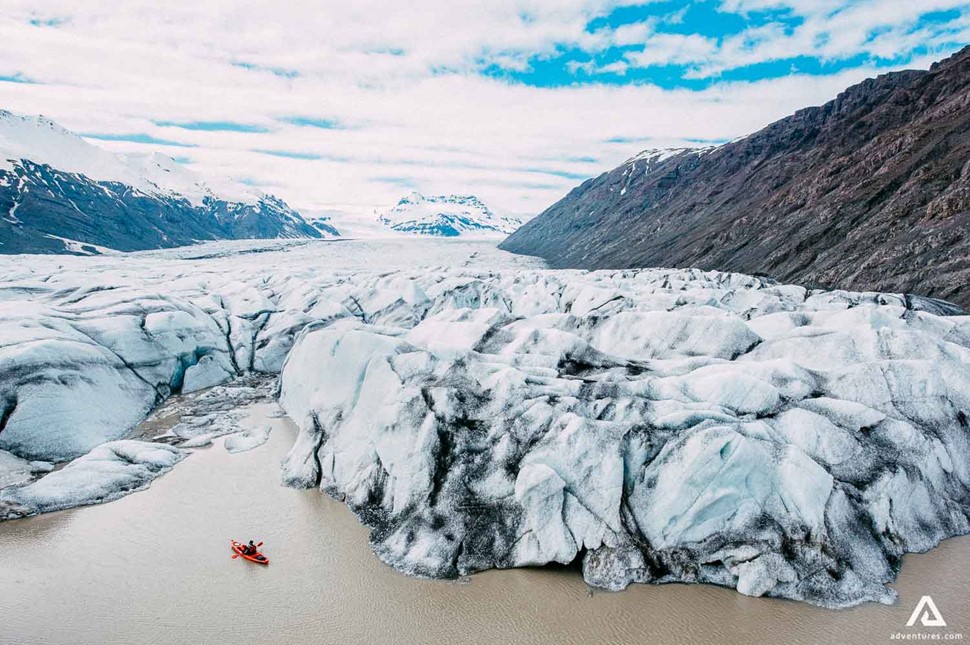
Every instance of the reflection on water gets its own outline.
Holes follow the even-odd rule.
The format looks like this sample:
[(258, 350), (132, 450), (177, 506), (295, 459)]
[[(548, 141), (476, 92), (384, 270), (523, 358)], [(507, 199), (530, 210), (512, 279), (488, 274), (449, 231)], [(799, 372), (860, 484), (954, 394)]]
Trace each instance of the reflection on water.
[[(0, 524), (0, 641), (7, 643), (356, 643), (568, 643), (727, 642), (880, 643), (901, 631), (921, 596), (930, 593), (948, 623), (948, 631), (962, 631), (970, 639), (970, 610), (965, 601), (970, 538), (953, 539), (922, 556), (907, 556), (896, 587), (902, 597), (895, 607), (871, 605), (840, 611), (825, 610), (789, 601), (749, 598), (727, 589), (705, 586), (634, 586), (622, 593), (588, 592), (579, 574), (567, 568), (494, 571), (473, 576), (468, 583), (408, 579), (382, 564), (368, 549), (366, 532), (344, 506), (315, 491), (296, 491), (279, 486), (279, 462), (292, 442), (296, 431), (287, 421), (265, 417), (271, 406), (255, 406), (259, 421), (275, 427), (268, 444), (251, 452), (229, 455), (219, 446), (197, 452), (146, 490), (112, 503)], [(268, 568), (229, 558), (229, 538), (265, 540), (264, 550), (273, 562)]]

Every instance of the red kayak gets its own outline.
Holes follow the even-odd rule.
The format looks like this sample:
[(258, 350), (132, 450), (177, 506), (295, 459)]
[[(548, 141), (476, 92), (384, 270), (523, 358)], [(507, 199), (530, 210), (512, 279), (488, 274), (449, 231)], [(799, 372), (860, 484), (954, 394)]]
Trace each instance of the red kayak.
[(248, 554), (244, 553), (244, 545), (231, 539), (231, 549), (237, 554), (234, 558), (238, 556), (255, 563), (267, 565), (269, 564), (269, 560), (262, 554), (258, 552), (254, 554)]

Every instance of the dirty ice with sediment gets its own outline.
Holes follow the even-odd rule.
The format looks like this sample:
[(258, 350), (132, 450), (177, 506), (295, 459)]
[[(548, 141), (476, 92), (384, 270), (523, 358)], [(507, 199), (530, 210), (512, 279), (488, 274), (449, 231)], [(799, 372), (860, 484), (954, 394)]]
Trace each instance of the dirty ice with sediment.
[[(280, 471), (287, 485), (317, 488), (343, 501), (371, 528), (374, 553), (400, 571), (420, 576), (453, 577), (491, 568), (578, 562), (589, 585), (616, 590), (636, 582), (705, 582), (832, 607), (894, 600), (891, 588), (903, 553), (925, 551), (947, 537), (969, 532), (970, 319), (929, 300), (904, 295), (813, 290), (745, 275), (694, 270), (552, 271), (535, 259), (499, 252), (492, 241), (392, 240), (230, 242), (106, 257), (20, 256), (0, 269), (0, 512), (10, 518), (114, 499), (145, 486), (199, 448), (258, 450), (269, 429), (240, 426), (232, 411), (242, 403), (275, 398), (301, 430)], [(156, 435), (133, 436), (133, 430), (169, 397), (186, 397), (185, 411)]]

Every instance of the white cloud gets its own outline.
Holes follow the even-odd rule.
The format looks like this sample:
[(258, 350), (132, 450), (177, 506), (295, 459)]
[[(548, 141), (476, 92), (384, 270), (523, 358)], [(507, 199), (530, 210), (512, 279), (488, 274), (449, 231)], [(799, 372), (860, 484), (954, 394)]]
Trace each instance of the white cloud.
[(628, 53), (625, 58), (634, 67), (648, 67), (658, 65), (680, 65), (696, 63), (708, 59), (717, 53), (718, 46), (715, 40), (694, 34), (683, 35), (658, 33), (653, 35), (645, 45), (642, 51)]
[[(221, 2), (131, 0), (126, 3), (6, 0), (0, 8), (0, 42), (5, 43), (0, 75), (20, 73), (39, 84), (0, 83), (0, 107), (24, 113), (43, 113), (78, 132), (140, 133), (197, 146), (161, 150), (189, 158), (197, 170), (251, 179), (297, 206), (365, 211), (397, 199), (410, 185), (425, 192), (477, 193), (497, 211), (530, 215), (541, 211), (578, 183), (577, 177), (598, 174), (647, 146), (691, 139), (728, 139), (748, 133), (804, 105), (819, 103), (875, 71), (864, 67), (827, 77), (794, 77), (749, 84), (719, 84), (701, 92), (667, 91), (645, 85), (534, 88), (479, 76), (476, 70), (491, 62), (510, 69), (526, 65), (530, 57), (572, 47), (592, 52), (641, 40), (650, 45), (642, 56), (614, 63), (610, 70), (621, 75), (630, 66), (668, 59), (696, 62), (716, 74), (719, 55), (754, 60), (795, 44), (792, 37), (765, 32), (763, 42), (722, 44), (714, 51), (702, 37), (660, 38), (653, 20), (590, 33), (586, 24), (619, 4), (610, 0), (493, 0), (489, 3), (452, 1), (315, 3)], [(224, 121), (263, 126), (267, 133), (211, 132), (160, 126), (157, 122)], [(303, 128), (280, 120), (296, 116), (336, 122), (342, 129)], [(256, 150), (290, 151), (319, 158), (299, 159), (263, 154)], [(113, 149), (146, 150), (146, 146), (121, 142), (98, 142)], [(883, 51), (893, 47), (891, 31), (870, 45)], [(810, 2), (818, 12), (807, 14), (806, 24), (825, 15), (824, 2)], [(761, 0), (733, 0), (739, 11), (755, 9)], [(798, 39), (799, 46), (810, 47), (817, 28)], [(31, 26), (31, 21), (63, 20), (56, 26)], [(910, 13), (896, 10), (893, 20), (904, 23)], [(849, 47), (831, 39), (825, 48)], [(924, 3), (946, 4), (946, 0), (920, 0)]]
[[(966, 36), (952, 33), (953, 29), (970, 15), (970, 1), (960, 0), (722, 0), (722, 10), (742, 13), (768, 9), (784, 10), (804, 21), (789, 32), (777, 23), (749, 29), (724, 39), (717, 51), (708, 56), (696, 58), (697, 67), (691, 75), (696, 78), (704, 78), (744, 66), (802, 56), (816, 57), (824, 61), (838, 61), (862, 54), (889, 60), (908, 57), (913, 51), (925, 47), (944, 53), (954, 43), (966, 42)], [(921, 25), (921, 18), (930, 13), (961, 9), (965, 14), (956, 20), (927, 27)]]
[[(862, 55), (888, 60), (904, 59), (925, 48), (942, 53), (952, 48), (953, 43), (967, 43), (967, 22), (970, 18), (970, 2), (966, 0), (921, 0), (917, 3), (897, 0), (721, 0), (721, 11), (747, 15), (770, 10), (786, 13), (786, 18), (799, 18), (800, 24), (792, 27), (778, 20), (755, 26), (719, 39), (694, 35), (654, 33), (643, 41), (643, 51), (627, 53), (625, 58), (631, 67), (646, 68), (665, 65), (689, 65), (686, 77), (696, 79), (716, 77), (726, 71), (763, 63), (805, 56), (828, 62), (839, 61)], [(949, 10), (963, 10), (958, 18), (927, 25), (921, 20), (926, 15)], [(595, 67), (587, 71), (602, 70)]]
[(653, 35), (656, 25), (656, 20), (648, 20), (621, 25), (608, 32), (608, 40), (611, 45), (618, 46), (638, 45), (647, 42), (649, 38)]

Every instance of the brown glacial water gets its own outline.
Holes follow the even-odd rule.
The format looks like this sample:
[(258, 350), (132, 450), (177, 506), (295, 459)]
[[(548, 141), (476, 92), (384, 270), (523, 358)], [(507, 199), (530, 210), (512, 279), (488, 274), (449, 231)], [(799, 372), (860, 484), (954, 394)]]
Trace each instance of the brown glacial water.
[[(970, 606), (967, 601), (970, 538), (951, 539), (927, 554), (907, 556), (895, 585), (901, 597), (895, 606), (868, 605), (836, 612), (786, 600), (749, 598), (729, 589), (698, 585), (634, 586), (618, 594), (587, 589), (578, 571), (564, 568), (489, 571), (462, 582), (419, 580), (405, 577), (381, 563), (368, 549), (367, 532), (344, 506), (315, 491), (296, 491), (279, 486), (279, 464), (297, 433), (289, 420), (268, 418), (272, 403), (253, 406), (254, 421), (275, 427), (267, 444), (248, 453), (226, 454), (219, 439), (214, 447), (198, 451), (146, 490), (114, 502), (0, 524), (0, 643), (436, 643), (888, 643), (894, 634), (964, 634), (970, 640)], [(232, 538), (263, 540), (272, 564), (265, 567), (229, 558), (228, 540)], [(947, 623), (947, 628), (907, 628), (905, 624), (921, 596), (931, 595)]]

